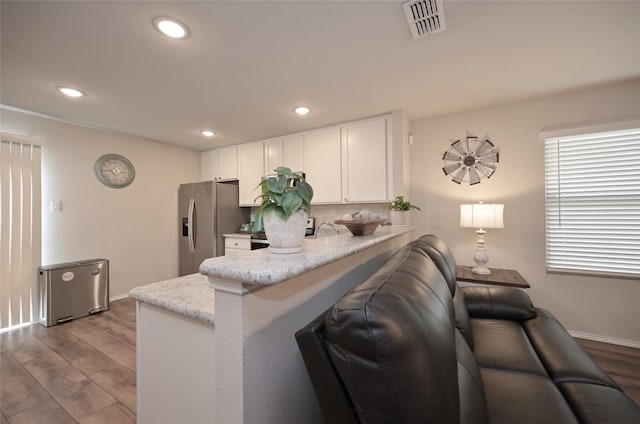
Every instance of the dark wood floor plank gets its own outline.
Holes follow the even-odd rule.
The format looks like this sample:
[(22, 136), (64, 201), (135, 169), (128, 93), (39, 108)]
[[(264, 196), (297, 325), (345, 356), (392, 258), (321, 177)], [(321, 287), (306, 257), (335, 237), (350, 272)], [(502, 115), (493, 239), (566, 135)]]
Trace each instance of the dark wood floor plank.
[(52, 398), (48, 393), (24, 368), (9, 352), (4, 350), (0, 354), (0, 368), (1, 372), (0, 387), (0, 408), (4, 416), (11, 417), (25, 410), (32, 408), (45, 402)]
[(70, 363), (73, 361), (88, 355), (96, 351), (94, 348), (75, 336), (66, 329), (64, 325), (58, 325), (46, 328), (38, 324), (33, 324), (30, 328), (31, 334)]
[(0, 399), (0, 424), (19, 422), (46, 423), (135, 423), (136, 400), (135, 347), (136, 304), (132, 298), (111, 302), (111, 309), (100, 314), (79, 319), (63, 325), (44, 327), (37, 323), (30, 326), (0, 334), (0, 354), (2, 358), (0, 390), (4, 390)]
[(578, 342), (593, 359), (622, 389), (631, 398), (640, 406), (640, 349), (583, 339), (576, 339)]
[(75, 424), (76, 422), (55, 400), (51, 399), (50, 400), (37, 406), (24, 411), (9, 418), (11, 424)]
[(118, 403), (115, 403), (85, 419), (81, 424), (136, 424), (136, 416), (130, 411), (122, 405)]
[(117, 321), (126, 326), (135, 331), (136, 327), (136, 301), (130, 298), (126, 298), (110, 303), (110, 310), (106, 313), (101, 314)]
[(136, 357), (135, 340), (133, 343), (124, 338), (111, 334), (111, 331), (106, 331), (98, 326), (94, 325), (90, 320), (80, 319), (66, 324), (65, 325), (71, 333), (80, 339), (118, 362), (133, 371), (136, 371)]
[(126, 325), (116, 316), (114, 311), (108, 311), (101, 314), (89, 317), (83, 322), (86, 324), (90, 324), (99, 331), (118, 339), (123, 339), (134, 346), (136, 342), (136, 330)]
[(30, 361), (46, 352), (51, 351), (48, 347), (30, 333), (30, 329), (27, 327), (22, 327), (11, 331), (0, 334), (0, 342), (13, 356), (20, 364)]
[(136, 410), (136, 373), (105, 355), (96, 351), (96, 352), (73, 362), (72, 365), (90, 378), (94, 382), (135, 414)]
[(80, 421), (111, 404), (116, 402), (116, 400), (79, 371), (54, 352), (49, 352), (23, 364), (25, 368), (75, 420)]

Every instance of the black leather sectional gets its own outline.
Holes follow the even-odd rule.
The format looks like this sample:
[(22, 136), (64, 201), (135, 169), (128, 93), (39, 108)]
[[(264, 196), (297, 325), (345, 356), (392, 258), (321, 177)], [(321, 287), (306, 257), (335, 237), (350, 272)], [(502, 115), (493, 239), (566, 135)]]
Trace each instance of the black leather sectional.
[(548, 311), (534, 307), (525, 291), (503, 287), (457, 287), (455, 260), (447, 246), (435, 236), (428, 235), (415, 240), (398, 251), (372, 276), (343, 297), (332, 308), (295, 334), (326, 423), (537, 423), (640, 423), (640, 408), (594, 362)]

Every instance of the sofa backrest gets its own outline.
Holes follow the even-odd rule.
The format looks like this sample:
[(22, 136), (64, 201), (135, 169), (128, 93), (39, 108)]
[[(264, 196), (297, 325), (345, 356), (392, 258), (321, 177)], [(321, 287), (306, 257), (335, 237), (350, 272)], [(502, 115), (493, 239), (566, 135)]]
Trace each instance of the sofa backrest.
[(429, 235), (425, 235), (414, 241), (414, 244), (423, 250), (433, 261), (445, 279), (453, 296), (457, 287), (456, 268), (456, 263), (455, 258), (445, 242), (436, 236), (431, 234)]
[(353, 403), (355, 411), (362, 422), (459, 422), (460, 417), (453, 301), (451, 288), (438, 268), (420, 245), (414, 242), (394, 254), (379, 271), (342, 298), (330, 310), (325, 321), (327, 346), (333, 363)]

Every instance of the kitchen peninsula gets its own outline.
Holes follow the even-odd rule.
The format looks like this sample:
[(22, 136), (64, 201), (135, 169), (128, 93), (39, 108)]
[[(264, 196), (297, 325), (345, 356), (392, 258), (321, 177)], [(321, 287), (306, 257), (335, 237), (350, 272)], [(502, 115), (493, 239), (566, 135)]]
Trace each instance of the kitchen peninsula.
[(349, 234), (305, 240), (302, 252), (294, 254), (275, 254), (266, 249), (238, 252), (222, 257), (207, 259), (200, 266), (201, 273), (139, 287), (131, 291), (130, 296), (138, 300), (138, 422), (216, 422), (223, 423), (322, 422), (321, 416), (294, 338), (295, 332), (326, 309), (345, 293), (371, 274), (394, 252), (409, 241), (412, 227), (381, 227), (372, 235), (355, 237)]

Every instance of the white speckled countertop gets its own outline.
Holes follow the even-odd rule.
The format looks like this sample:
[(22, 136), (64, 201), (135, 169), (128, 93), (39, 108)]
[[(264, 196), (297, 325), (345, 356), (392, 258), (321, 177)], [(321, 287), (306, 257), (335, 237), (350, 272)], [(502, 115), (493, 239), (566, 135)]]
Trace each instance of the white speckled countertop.
[(377, 229), (371, 236), (353, 236), (349, 233), (342, 233), (338, 236), (305, 239), (302, 252), (292, 254), (275, 254), (266, 249), (235, 252), (226, 256), (207, 259), (200, 266), (200, 273), (193, 274), (133, 288), (128, 295), (138, 301), (143, 302), (212, 324), (215, 324), (215, 290), (209, 285), (209, 277), (233, 280), (257, 286), (275, 284), (294, 277), (339, 259), (358, 252), (411, 231), (413, 227), (384, 226)]
[(317, 239), (305, 238), (301, 252), (292, 254), (277, 254), (265, 249), (254, 250), (232, 255), (207, 259), (201, 263), (199, 270), (204, 275), (208, 275), (210, 280), (215, 279), (233, 280), (249, 285), (260, 286), (276, 284), (378, 244), (411, 231), (415, 227), (403, 226), (380, 226), (373, 234), (365, 236), (353, 236), (349, 233), (342, 233), (338, 236), (321, 237)]
[(190, 275), (162, 281), (134, 288), (129, 292), (129, 296), (139, 301), (143, 302), (212, 324), (214, 324), (215, 312), (214, 298), (215, 290), (210, 287), (207, 277), (200, 274), (196, 273)]

